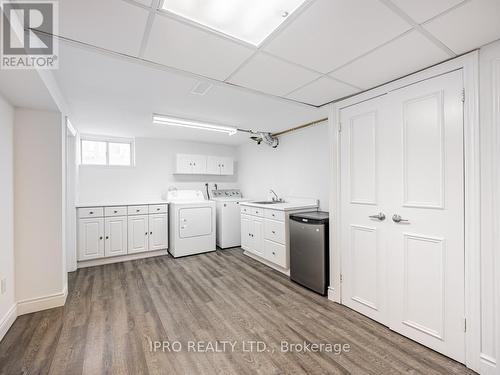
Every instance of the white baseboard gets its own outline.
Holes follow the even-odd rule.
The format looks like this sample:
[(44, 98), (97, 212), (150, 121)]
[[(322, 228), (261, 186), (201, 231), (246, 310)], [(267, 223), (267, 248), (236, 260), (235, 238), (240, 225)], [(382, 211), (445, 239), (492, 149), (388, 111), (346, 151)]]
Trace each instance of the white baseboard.
[(1, 341), (16, 319), (17, 317), (17, 305), (14, 303), (13, 305), (8, 311), (5, 315), (0, 321), (0, 341)]
[(267, 266), (276, 270), (288, 276), (290, 276), (290, 271), (289, 269), (285, 269), (270, 262), (246, 250), (245, 249), (243, 254), (262, 263)]
[(328, 289), (328, 299), (334, 302), (340, 303), (336, 295), (335, 290), (333, 287), (329, 286)]
[(57, 307), (64, 306), (68, 292), (66, 287), (62, 292), (54, 294), (36, 298), (23, 300), (17, 303), (17, 314), (18, 316), (31, 313), (53, 308)]
[(127, 261), (147, 258), (166, 255), (168, 254), (168, 250), (159, 250), (157, 251), (148, 252), (142, 253), (132, 254), (114, 257), (108, 258), (103, 258), (84, 261), (78, 261), (77, 268), (83, 268), (96, 266), (115, 263), (123, 262)]

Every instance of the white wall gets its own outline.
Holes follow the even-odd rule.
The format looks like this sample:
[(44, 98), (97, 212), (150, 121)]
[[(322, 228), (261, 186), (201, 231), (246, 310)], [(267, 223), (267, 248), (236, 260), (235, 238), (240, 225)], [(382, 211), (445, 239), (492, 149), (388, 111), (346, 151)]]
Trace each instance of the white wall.
[(171, 186), (175, 186), (180, 189), (197, 189), (205, 192), (205, 182), (209, 182), (211, 187), (217, 182), (220, 188), (231, 188), (236, 186), (238, 165), (235, 164), (236, 175), (232, 176), (193, 176), (173, 175), (175, 167), (175, 153), (201, 154), (236, 157), (236, 148), (232, 146), (190, 142), (161, 139), (137, 138), (135, 142), (135, 155), (136, 163), (134, 167), (79, 166), (79, 194), (78, 201), (82, 203), (89, 203), (131, 201), (147, 199), (157, 199)]
[(314, 126), (282, 136), (278, 148), (274, 149), (264, 144), (258, 145), (254, 142), (245, 144), (239, 147), (239, 182), (244, 194), (254, 199), (262, 199), (270, 197), (269, 189), (273, 189), (281, 197), (289, 196), (320, 199), (320, 210), (329, 211), (329, 175), (330, 171), (329, 136), (327, 123), (325, 122)]
[(481, 374), (488, 374), (500, 373), (500, 367), (498, 363), (500, 356), (500, 231), (500, 191), (500, 181), (496, 182), (495, 179), (500, 177), (500, 153), (497, 149), (500, 145), (500, 98), (500, 42), (480, 49), (480, 73), (481, 79), (480, 83), (481, 131), (481, 239), (481, 342), (480, 346), (481, 358)]
[(14, 257), (14, 229), (13, 224), (14, 220), (13, 211), (14, 204), (13, 179), (13, 125), (14, 117), (13, 108), (0, 95), (0, 280), (6, 279), (6, 293), (0, 295), (0, 341), (15, 318)]
[(22, 314), (59, 305), (65, 302), (66, 278), (63, 247), (64, 239), (64, 207), (63, 203), (64, 163), (63, 155), (64, 149), (63, 139), (64, 129), (60, 113), (19, 109), (15, 109), (14, 132), (14, 184), (15, 194), (14, 199), (15, 269), (16, 298), (18, 302), (18, 313)]

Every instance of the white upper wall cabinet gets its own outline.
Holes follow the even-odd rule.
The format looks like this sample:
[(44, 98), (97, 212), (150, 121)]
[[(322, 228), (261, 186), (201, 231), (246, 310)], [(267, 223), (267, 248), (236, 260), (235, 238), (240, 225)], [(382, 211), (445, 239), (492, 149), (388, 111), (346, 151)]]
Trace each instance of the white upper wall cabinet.
[(176, 174), (195, 174), (218, 175), (234, 175), (234, 162), (233, 158), (229, 157), (210, 156), (202, 155), (178, 154), (176, 156)]

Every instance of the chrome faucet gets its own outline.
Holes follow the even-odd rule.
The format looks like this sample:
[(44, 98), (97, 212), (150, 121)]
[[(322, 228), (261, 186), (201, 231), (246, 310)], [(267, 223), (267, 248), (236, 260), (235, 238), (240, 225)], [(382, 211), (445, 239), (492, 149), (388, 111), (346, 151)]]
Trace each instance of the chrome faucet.
[(276, 196), (272, 198), (272, 201), (275, 202), (281, 202), (284, 200), (281, 198), (279, 198), (275, 191), (272, 189), (270, 189), (270, 192)]

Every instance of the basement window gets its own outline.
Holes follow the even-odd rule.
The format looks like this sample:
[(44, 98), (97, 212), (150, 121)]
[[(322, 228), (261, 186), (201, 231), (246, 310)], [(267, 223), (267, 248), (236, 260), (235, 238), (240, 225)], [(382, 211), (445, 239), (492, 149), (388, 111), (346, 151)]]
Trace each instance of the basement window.
[(207, 28), (253, 45), (258, 46), (291, 15), (295, 11), (306, 1), (303, 0), (187, 0), (164, 0), (161, 9), (191, 21)]
[(134, 166), (134, 142), (132, 139), (112, 138), (106, 138), (91, 136), (81, 136), (81, 165), (108, 166)]

